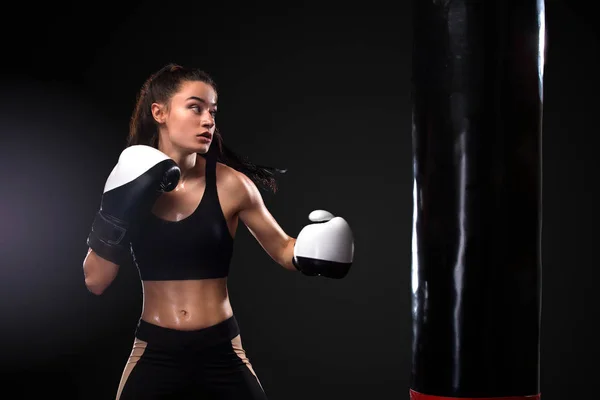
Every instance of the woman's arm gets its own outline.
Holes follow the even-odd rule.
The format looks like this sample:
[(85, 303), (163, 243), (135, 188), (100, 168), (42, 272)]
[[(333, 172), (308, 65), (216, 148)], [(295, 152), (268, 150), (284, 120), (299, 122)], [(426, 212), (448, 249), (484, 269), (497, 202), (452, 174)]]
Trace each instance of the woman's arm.
[(95, 253), (92, 249), (89, 249), (83, 263), (83, 273), (84, 271), (85, 284), (89, 291), (100, 296), (113, 281), (117, 275), (119, 269), (118, 265), (102, 258)]
[(286, 234), (265, 206), (263, 199), (258, 189), (252, 180), (242, 173), (236, 172), (237, 178), (237, 190), (240, 200), (239, 217), (259, 243), (272, 259), (285, 268), (292, 271), (298, 271), (292, 262), (294, 247), (296, 239)]

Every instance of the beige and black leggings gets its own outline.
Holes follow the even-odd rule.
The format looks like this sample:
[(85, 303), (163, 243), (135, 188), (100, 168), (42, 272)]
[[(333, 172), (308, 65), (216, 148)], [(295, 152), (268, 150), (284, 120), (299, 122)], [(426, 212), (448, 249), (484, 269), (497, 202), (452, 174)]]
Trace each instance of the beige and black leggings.
[(224, 400), (228, 399), (245, 400), (266, 400), (267, 398), (241, 344), (240, 333), (236, 318), (232, 317), (216, 325), (196, 331), (183, 331), (165, 328), (140, 320), (136, 333), (133, 349), (125, 367), (117, 393), (116, 400), (142, 399), (146, 400), (163, 399), (207, 399)]

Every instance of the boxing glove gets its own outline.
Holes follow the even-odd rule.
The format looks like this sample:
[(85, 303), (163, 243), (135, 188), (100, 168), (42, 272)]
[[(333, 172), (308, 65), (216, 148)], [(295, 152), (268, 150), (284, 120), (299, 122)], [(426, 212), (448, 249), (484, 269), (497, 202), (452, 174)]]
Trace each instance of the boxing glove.
[(346, 276), (353, 262), (354, 252), (354, 241), (352, 232), (347, 222), (342, 217), (335, 217), (329, 212), (322, 210), (316, 210), (310, 213), (309, 218), (314, 223), (306, 226), (301, 230), (294, 245), (293, 264), (299, 271), (308, 276), (320, 276), (337, 279), (341, 279)]
[(87, 241), (88, 246), (101, 257), (116, 264), (121, 265), (130, 258), (130, 229), (132, 225), (146, 214), (150, 212), (159, 195), (164, 192), (169, 192), (175, 188), (180, 178), (181, 172), (175, 161), (160, 151), (152, 147), (144, 145), (134, 145), (126, 148), (120, 155), (117, 163), (106, 180), (101, 200), (100, 208), (95, 215)]

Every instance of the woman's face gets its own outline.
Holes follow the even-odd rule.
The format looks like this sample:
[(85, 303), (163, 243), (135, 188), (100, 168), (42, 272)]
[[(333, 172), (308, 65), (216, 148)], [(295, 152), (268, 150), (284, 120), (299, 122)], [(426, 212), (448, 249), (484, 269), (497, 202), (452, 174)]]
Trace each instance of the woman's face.
[(169, 149), (176, 149), (203, 154), (208, 152), (216, 128), (215, 117), (217, 106), (217, 96), (213, 87), (201, 81), (185, 81), (180, 89), (171, 99), (169, 108), (154, 103), (152, 107), (154, 117), (160, 124), (160, 146)]

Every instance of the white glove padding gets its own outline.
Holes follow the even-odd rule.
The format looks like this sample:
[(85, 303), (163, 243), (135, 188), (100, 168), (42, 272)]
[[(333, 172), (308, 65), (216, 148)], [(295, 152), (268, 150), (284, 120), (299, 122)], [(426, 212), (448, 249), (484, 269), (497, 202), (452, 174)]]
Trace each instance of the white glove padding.
[(317, 275), (331, 278), (340, 279), (346, 276), (353, 262), (354, 252), (354, 241), (352, 232), (347, 222), (341, 217), (336, 217), (324, 210), (315, 210), (309, 215), (309, 219), (315, 223), (306, 226), (301, 230), (296, 240), (294, 251), (293, 264), (300, 271), (306, 275), (313, 276)]

